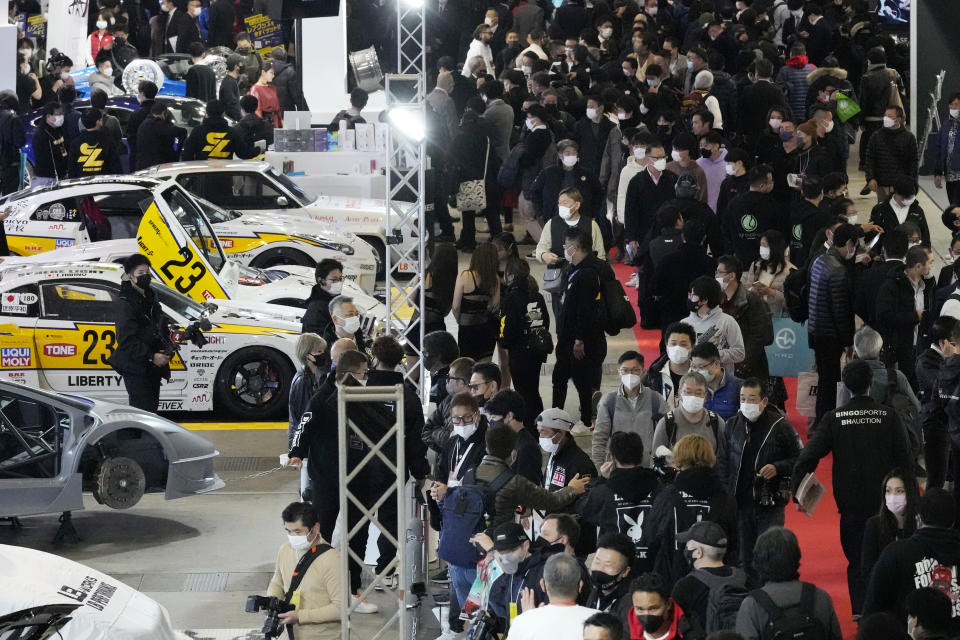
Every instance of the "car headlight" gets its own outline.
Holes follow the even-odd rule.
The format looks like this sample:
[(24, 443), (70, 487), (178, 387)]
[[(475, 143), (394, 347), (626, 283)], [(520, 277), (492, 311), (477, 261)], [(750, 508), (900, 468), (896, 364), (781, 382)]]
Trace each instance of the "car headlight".
[(330, 240), (315, 235), (307, 234), (298, 234), (294, 237), (313, 243), (320, 245), (331, 250), (343, 253), (345, 255), (350, 256), (354, 255), (355, 251), (353, 247), (348, 244), (330, 241)]

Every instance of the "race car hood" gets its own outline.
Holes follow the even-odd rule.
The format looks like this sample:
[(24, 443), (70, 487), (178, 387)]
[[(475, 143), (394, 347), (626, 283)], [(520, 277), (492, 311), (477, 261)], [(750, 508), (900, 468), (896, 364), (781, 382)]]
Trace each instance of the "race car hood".
[[(321, 195), (307, 206), (313, 213), (346, 215), (349, 222), (381, 222), (386, 215), (387, 203), (385, 199), (357, 198), (340, 196)], [(357, 216), (356, 220), (351, 218)]]
[(268, 303), (262, 303), (233, 299), (227, 300), (210, 300), (211, 309), (215, 308), (208, 317), (212, 323), (250, 323), (261, 328), (300, 332), (301, 327), (300, 320), (304, 311), (298, 308)]
[(181, 640), (186, 637), (174, 631), (166, 609), (154, 600), (111, 577), (84, 565), (47, 553), (19, 546), (0, 545), (0, 573), (3, 577), (4, 588), (0, 590), (0, 616), (6, 615), (33, 607), (56, 604), (80, 606), (68, 615), (72, 618), (61, 630), (62, 637), (72, 640)]
[(263, 226), (272, 232), (304, 237), (332, 244), (341, 244), (352, 246), (358, 242), (359, 238), (352, 232), (328, 228), (320, 228), (313, 222), (305, 220), (303, 216), (297, 216), (285, 213), (283, 209), (276, 210), (262, 210), (246, 212), (231, 212), (238, 216), (229, 222), (220, 222), (213, 225), (219, 237), (221, 231), (235, 231), (248, 232), (247, 227)]

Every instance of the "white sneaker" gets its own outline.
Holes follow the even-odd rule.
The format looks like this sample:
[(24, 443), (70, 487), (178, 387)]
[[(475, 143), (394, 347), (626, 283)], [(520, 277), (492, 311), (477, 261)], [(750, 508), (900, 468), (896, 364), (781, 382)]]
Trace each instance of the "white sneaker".
[(462, 632), (458, 632), (448, 629), (447, 629), (435, 640), (457, 640), (461, 636)]
[[(377, 613), (379, 610), (378, 606), (365, 600), (358, 603), (353, 610), (355, 613), (362, 614), (370, 614)], [(354, 599), (358, 601), (358, 596), (354, 595)]]
[(632, 287), (637, 288), (638, 286), (638, 275), (635, 271), (625, 285), (628, 287)]
[(587, 426), (579, 419), (572, 429), (572, 435), (583, 435), (591, 433), (591, 429)]

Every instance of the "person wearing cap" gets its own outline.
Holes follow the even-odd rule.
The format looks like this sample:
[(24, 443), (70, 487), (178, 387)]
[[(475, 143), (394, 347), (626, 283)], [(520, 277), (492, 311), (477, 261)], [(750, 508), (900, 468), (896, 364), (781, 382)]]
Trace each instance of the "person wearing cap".
[(527, 585), (527, 576), (535, 570), (540, 575), (546, 559), (541, 553), (531, 553), (531, 541), (520, 524), (511, 521), (502, 523), (486, 531), (487, 540), (478, 534), (477, 541), (486, 549), (487, 553), (493, 552), (505, 574), (495, 581), (490, 589), (489, 598), (490, 609), (501, 621), (502, 628), (506, 628), (509, 622), (521, 609), (521, 600), (524, 589)]
[(81, 121), (84, 130), (71, 142), (68, 164), (68, 170), (70, 177), (80, 177), (110, 174), (119, 174), (123, 172), (119, 152), (112, 138), (102, 129), (102, 112), (98, 109), (91, 107), (82, 114)]
[(671, 598), (667, 580), (657, 573), (649, 572), (640, 575), (630, 583), (630, 607), (628, 611), (627, 620), (631, 639), (655, 638), (659, 640), (678, 640), (703, 638), (704, 631), (698, 620), (693, 620), (681, 606)]
[(704, 629), (708, 626), (707, 613), (710, 593), (728, 584), (745, 590), (749, 579), (742, 569), (724, 564), (724, 558), (728, 545), (727, 535), (718, 523), (707, 521), (694, 523), (686, 532), (677, 535), (678, 542), (684, 547), (684, 554), (691, 568), (691, 572), (675, 582), (671, 594), (672, 600), (678, 604), (686, 615), (696, 619)]
[(484, 408), (491, 426), (503, 424), (512, 430), (517, 434), (517, 441), (514, 449), (515, 455), (514, 462), (510, 465), (512, 470), (536, 484), (542, 484), (542, 453), (537, 440), (524, 425), (525, 405), (523, 397), (518, 392), (511, 389), (506, 389), (497, 392), (486, 404)]
[(218, 100), (209, 100), (206, 105), (206, 114), (201, 125), (193, 128), (188, 137), (182, 151), (181, 160), (185, 161), (196, 160), (223, 160), (237, 157), (245, 159), (251, 158), (257, 154), (257, 148), (249, 148), (241, 136), (234, 127), (230, 126), (224, 117), (225, 109), (223, 103)]
[(722, 437), (725, 442), (717, 462), (718, 476), (730, 494), (734, 496), (737, 504), (737, 518), (740, 541), (740, 557), (747, 571), (752, 573), (752, 549), (757, 537), (772, 526), (783, 526), (786, 502), (776, 495), (778, 486), (789, 479), (802, 445), (798, 434), (786, 417), (769, 402), (766, 384), (758, 378), (748, 378), (740, 388), (738, 413), (727, 421)]
[(243, 72), (243, 57), (235, 53), (227, 56), (226, 61), (226, 73), (221, 81), (218, 93), (218, 98), (224, 106), (225, 114), (234, 121), (238, 121), (242, 118), (240, 101), (239, 80), (240, 76)]
[(754, 565), (763, 584), (759, 590), (750, 593), (743, 601), (737, 615), (736, 632), (746, 640), (759, 640), (766, 638), (771, 619), (771, 608), (776, 607), (782, 610), (799, 607), (811, 618), (819, 624), (821, 635), (825, 640), (841, 640), (842, 635), (839, 623), (830, 595), (824, 590), (810, 583), (801, 582), (799, 578), (801, 551), (796, 535), (788, 529), (774, 526), (759, 537), (753, 551)]
[[(721, 195), (718, 201), (718, 214), (721, 226), (725, 229), (726, 252), (736, 255), (742, 265), (749, 265), (760, 256), (760, 237), (770, 229), (781, 229), (784, 225), (785, 213), (780, 204), (771, 194), (774, 188), (774, 180), (773, 169), (768, 164), (761, 164), (751, 168), (748, 173), (729, 175), (721, 190)], [(739, 194), (732, 193), (734, 188), (739, 188), (743, 183), (747, 183), (749, 189)], [(733, 165), (743, 164), (734, 161)]]
[(563, 409), (550, 408), (543, 411), (536, 419), (540, 448), (549, 454), (544, 475), (544, 487), (552, 491), (560, 490), (568, 484), (571, 478), (578, 476), (587, 476), (596, 477), (597, 470), (589, 455), (576, 443), (572, 431), (577, 421)]
[(520, 608), (523, 612), (512, 620), (507, 638), (509, 640), (538, 640), (547, 636), (558, 640), (581, 640), (584, 621), (599, 611), (578, 604), (577, 600), (584, 587), (588, 585), (583, 582), (579, 564), (573, 556), (565, 553), (557, 553), (548, 557), (542, 568), (542, 578), (537, 577), (536, 584), (542, 583), (548, 597), (548, 602), (542, 606), (537, 606), (532, 596), (532, 588), (526, 587), (522, 596)]
[(725, 176), (720, 185), (715, 212), (718, 217), (722, 216), (728, 204), (736, 197), (748, 192), (750, 185), (748, 173), (752, 163), (751, 155), (741, 148), (731, 147), (726, 150), (726, 155), (724, 159), (724, 166)]

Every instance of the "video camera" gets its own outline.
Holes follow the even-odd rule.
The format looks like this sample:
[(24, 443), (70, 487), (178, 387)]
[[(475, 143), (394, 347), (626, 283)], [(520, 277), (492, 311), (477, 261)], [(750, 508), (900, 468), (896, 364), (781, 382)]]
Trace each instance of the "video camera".
[(293, 610), (294, 606), (285, 601), (275, 597), (262, 596), (256, 595), (251, 595), (247, 597), (245, 609), (246, 613), (255, 613), (261, 611), (267, 612), (261, 631), (267, 640), (281, 636), (283, 625), (278, 618), (280, 614)]
[(204, 336), (202, 332), (211, 330), (212, 326), (210, 322), (207, 318), (203, 318), (190, 324), (182, 330), (173, 330), (169, 331), (170, 338), (165, 353), (170, 356), (179, 351), (182, 344), (188, 342), (194, 344), (197, 348), (201, 348), (208, 343), (208, 339)]
[(759, 506), (765, 507), (780, 506), (786, 505), (790, 502), (792, 497), (791, 486), (791, 478), (788, 476), (779, 476), (768, 480), (761, 477), (757, 477), (754, 483), (753, 490), (754, 502)]

